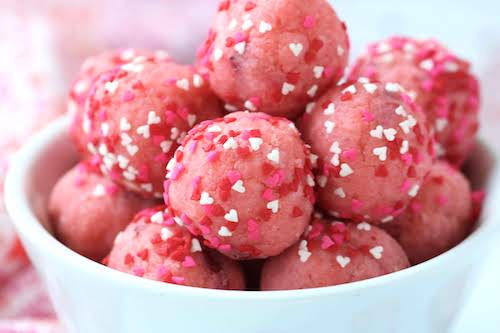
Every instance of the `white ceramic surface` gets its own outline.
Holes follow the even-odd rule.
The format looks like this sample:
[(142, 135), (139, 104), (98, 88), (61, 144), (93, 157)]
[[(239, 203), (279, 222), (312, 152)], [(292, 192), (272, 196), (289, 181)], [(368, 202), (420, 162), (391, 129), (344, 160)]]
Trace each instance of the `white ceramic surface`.
[(52, 237), (43, 226), (47, 224), (45, 207), (48, 195), (57, 178), (76, 162), (76, 155), (66, 134), (67, 120), (63, 119), (54, 123), (37, 135), (21, 150), (11, 166), (6, 183), (6, 202), (8, 211), (32, 260), (46, 283), (58, 314), (71, 333), (99, 333), (176, 332), (191, 333), (203, 331), (213, 333), (284, 333), (325, 331), (359, 333), (384, 333), (391, 332), (420, 333), (445, 332), (467, 295), (466, 285), (475, 277), (478, 266), (499, 231), (500, 218), (493, 204), (500, 199), (499, 179), (495, 175), (495, 162), (485, 149), (479, 149), (473, 158), (475, 183), (487, 180), (488, 197), (480, 225), (464, 242), (446, 253), (423, 264), (389, 275), (369, 280), (338, 286), (305, 290), (272, 292), (219, 291), (165, 284), (139, 278), (109, 269), (74, 253)]

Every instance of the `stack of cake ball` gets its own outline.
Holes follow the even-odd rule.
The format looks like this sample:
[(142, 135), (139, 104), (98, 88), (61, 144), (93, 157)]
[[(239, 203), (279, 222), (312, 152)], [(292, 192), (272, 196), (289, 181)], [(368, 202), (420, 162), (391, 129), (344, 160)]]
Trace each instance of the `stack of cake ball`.
[(130, 49), (109, 51), (86, 60), (69, 93), (69, 111), (72, 119), (71, 134), (83, 160), (60, 179), (53, 189), (49, 210), (56, 238), (75, 251), (112, 268), (141, 277), (176, 284), (207, 288), (281, 290), (328, 286), (362, 280), (398, 271), (432, 258), (455, 246), (467, 236), (475, 222), (471, 187), (459, 169), (473, 148), (478, 127), (479, 88), (467, 62), (454, 55), (437, 41), (395, 37), (370, 45), (346, 73), (350, 46), (346, 27), (326, 0), (224, 1), (220, 3), (207, 39), (199, 49), (195, 65), (178, 65), (163, 51)]

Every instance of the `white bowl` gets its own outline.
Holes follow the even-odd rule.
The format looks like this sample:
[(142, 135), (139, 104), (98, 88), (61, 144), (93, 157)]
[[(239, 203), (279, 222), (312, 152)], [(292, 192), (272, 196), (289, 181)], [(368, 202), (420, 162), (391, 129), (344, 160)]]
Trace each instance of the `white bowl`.
[(498, 233), (499, 215), (494, 209), (494, 202), (500, 198), (498, 177), (494, 177), (496, 162), (483, 146), (477, 149), (473, 160), (473, 182), (480, 185), (483, 181), (488, 193), (482, 220), (475, 231), (457, 247), (427, 262), (396, 273), (364, 281), (331, 287), (291, 291), (264, 292), (228, 291), (213, 290), (166, 284), (140, 278), (113, 270), (78, 255), (57, 241), (48, 231), (46, 208), (47, 198), (56, 180), (77, 161), (77, 157), (67, 136), (67, 120), (63, 119), (52, 124), (33, 138), (19, 153), (11, 165), (6, 182), (6, 202), (7, 208), (31, 259), (46, 283), (57, 312), (70, 332), (95, 333), (179, 332), (268, 333), (319, 332), (325, 330), (336, 332), (366, 333), (399, 332), (412, 333), (445, 332), (467, 295), (466, 283), (472, 279), (483, 256)]

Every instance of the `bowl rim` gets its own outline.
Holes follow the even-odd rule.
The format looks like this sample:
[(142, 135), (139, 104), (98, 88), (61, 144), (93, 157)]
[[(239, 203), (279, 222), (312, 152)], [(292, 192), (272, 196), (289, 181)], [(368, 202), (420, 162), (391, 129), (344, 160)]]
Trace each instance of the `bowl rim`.
[[(455, 247), (436, 257), (425, 262), (400, 271), (370, 279), (333, 286), (295, 290), (273, 291), (247, 291), (219, 290), (170, 284), (138, 277), (109, 268), (80, 255), (70, 249), (61, 243), (45, 229), (31, 208), (29, 196), (26, 192), (28, 175), (33, 168), (34, 161), (40, 156), (44, 148), (54, 144), (67, 130), (69, 123), (68, 117), (62, 117), (51, 123), (28, 140), (15, 155), (12, 160), (6, 176), (5, 185), (5, 202), (8, 213), (16, 229), (20, 233), (22, 241), (36, 244), (50, 252), (56, 257), (56, 261), (65, 263), (69, 268), (78, 270), (102, 280), (127, 287), (143, 289), (160, 293), (174, 293), (184, 296), (210, 298), (219, 300), (260, 301), (270, 301), (300, 299), (329, 296), (360, 291), (370, 288), (382, 287), (400, 280), (429, 271), (448, 262), (452, 262), (465, 254), (486, 236), (500, 232), (499, 224), (484, 222), (463, 241)], [(492, 172), (489, 196), (500, 198), (500, 181), (498, 165)], [(487, 209), (488, 216), (484, 220), (494, 219), (500, 221), (500, 214), (491, 209)], [(497, 156), (488, 148), (490, 154), (498, 161)]]

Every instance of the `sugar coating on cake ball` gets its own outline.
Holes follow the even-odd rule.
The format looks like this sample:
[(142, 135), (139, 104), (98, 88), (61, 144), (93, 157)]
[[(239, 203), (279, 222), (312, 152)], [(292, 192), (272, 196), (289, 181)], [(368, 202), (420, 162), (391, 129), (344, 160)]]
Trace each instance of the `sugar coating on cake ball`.
[(107, 51), (88, 58), (82, 64), (80, 70), (71, 86), (68, 96), (68, 101), (67, 110), (71, 121), (70, 134), (78, 150), (85, 155), (88, 154), (86, 137), (84, 134), (84, 124), (83, 119), (84, 107), (86, 98), (98, 76), (103, 73), (128, 63), (138, 56), (153, 57), (159, 60), (169, 60), (169, 54), (162, 50), (154, 51), (128, 48), (130, 49), (122, 49)]
[(349, 77), (354, 80), (360, 77), (367, 77), (372, 80), (400, 83), (423, 109), (436, 133), (436, 150), (438, 155), (445, 158), (453, 164), (460, 165), (467, 157), (473, 147), (479, 125), (478, 121), (479, 101), (479, 85), (477, 80), (470, 70), (470, 64), (452, 53), (437, 41), (433, 40), (418, 40), (402, 37), (393, 37), (386, 40), (370, 45), (365, 53), (356, 62)]
[(399, 244), (383, 230), (365, 222), (355, 223), (346, 223), (315, 218), (308, 230), (297, 244), (287, 250), (281, 255), (267, 259), (263, 268), (261, 280), (261, 290), (286, 290), (312, 288), (336, 285), (363, 280), (395, 272), (409, 267), (409, 263), (405, 253)]
[(471, 189), (468, 181), (459, 171), (443, 161), (434, 164), (421, 189), (406, 211), (392, 222), (384, 226), (388, 232), (394, 236), (405, 250), (412, 264), (417, 264), (432, 258), (448, 250), (461, 242), (471, 230), (473, 225)]
[(117, 236), (112, 250), (107, 260), (107, 265), (112, 268), (144, 278), (174, 284), (215, 289), (240, 290), (245, 289), (245, 280), (241, 269), (238, 264), (214, 251), (205, 249), (197, 238), (191, 235), (177, 218), (173, 218), (166, 206), (157, 206), (138, 213), (130, 225)]
[(49, 204), (49, 214), (54, 233), (57, 239), (76, 252), (84, 256), (97, 261), (102, 259), (109, 253), (116, 235), (126, 227), (136, 213), (140, 210), (156, 204), (151, 200), (147, 200), (126, 191), (98, 173), (92, 165), (87, 162), (82, 162), (70, 170), (58, 180), (51, 193)]
[(84, 121), (87, 125), (84, 134), (89, 138), (88, 151), (100, 161), (102, 172), (127, 188), (148, 197), (161, 197), (166, 165), (178, 145), (191, 127), (202, 120), (219, 117), (222, 113), (219, 101), (212, 92), (206, 80), (191, 66), (179, 65), (170, 61), (138, 56), (128, 63), (114, 70), (102, 74), (94, 84), (94, 89), (90, 92), (85, 105)]
[(235, 259), (254, 259), (277, 255), (297, 241), (309, 222), (314, 200), (314, 181), (311, 170), (310, 154), (293, 123), (284, 118), (273, 117), (263, 113), (236, 112), (216, 120), (203, 122), (192, 129), (167, 166), (168, 172), (165, 184), (165, 200), (191, 231), (204, 237), (206, 244)]
[(394, 83), (373, 83), (363, 80), (356, 83), (333, 88), (322, 96), (319, 100), (310, 104), (300, 123), (304, 140), (311, 145), (312, 152), (318, 156), (318, 165), (316, 169), (316, 177), (318, 201), (319, 206), (334, 216), (359, 221), (364, 220), (374, 223), (387, 223), (404, 210), (412, 198), (416, 196), (423, 180), (430, 169), (433, 158), (433, 140), (423, 113), (418, 111), (410, 98), (402, 92), (402, 87)]
[(306, 103), (322, 93), (331, 85), (336, 83), (343, 74), (348, 60), (349, 41), (345, 25), (326, 0), (280, 0), (274, 1), (254, 0), (252, 1), (222, 1), (207, 39), (198, 52), (199, 63), (208, 71), (213, 89), (226, 103), (226, 110), (233, 111), (245, 109), (264, 112), (272, 115), (294, 118), (304, 111)]

